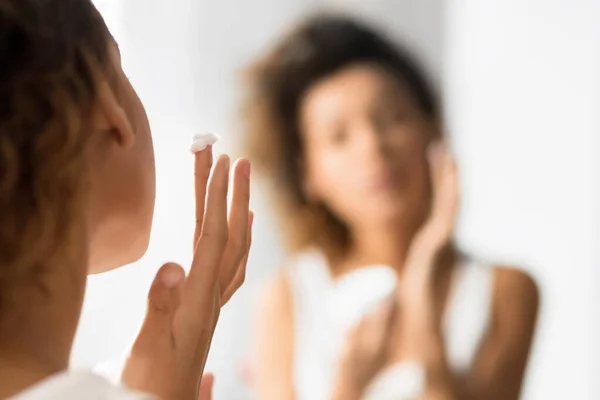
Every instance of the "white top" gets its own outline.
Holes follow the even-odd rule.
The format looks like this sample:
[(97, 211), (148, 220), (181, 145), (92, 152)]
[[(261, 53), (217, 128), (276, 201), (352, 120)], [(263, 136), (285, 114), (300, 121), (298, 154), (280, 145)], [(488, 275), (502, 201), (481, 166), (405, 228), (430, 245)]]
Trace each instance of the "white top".
[[(363, 315), (372, 309), (377, 298), (375, 291), (380, 291), (379, 301), (383, 301), (391, 292), (390, 287), (395, 287), (395, 277), (389, 267), (376, 266), (364, 268), (348, 274), (337, 281), (332, 279), (325, 258), (319, 252), (308, 252), (300, 255), (289, 265), (288, 275), (292, 292), (294, 319), (294, 379), (296, 400), (329, 400), (338, 365), (340, 347), (352, 325)], [(493, 270), (490, 266), (470, 261), (459, 263), (455, 271), (444, 318), (444, 328), (448, 361), (452, 369), (458, 373), (467, 371), (489, 324), (492, 296)], [(363, 400), (411, 400), (420, 398), (425, 387), (425, 375), (423, 367), (418, 361), (407, 360), (386, 369), (376, 376)]]
[(101, 400), (157, 400), (154, 396), (131, 391), (124, 388), (109, 383), (106, 379), (87, 371), (70, 371), (53, 376), (41, 382), (21, 393), (8, 399), (11, 400)]

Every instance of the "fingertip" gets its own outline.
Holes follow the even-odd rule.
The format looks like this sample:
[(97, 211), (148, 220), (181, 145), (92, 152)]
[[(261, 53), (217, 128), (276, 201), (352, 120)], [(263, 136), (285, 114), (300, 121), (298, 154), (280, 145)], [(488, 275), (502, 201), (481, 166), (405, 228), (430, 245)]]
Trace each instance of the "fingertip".
[(221, 154), (218, 158), (215, 168), (213, 172), (216, 176), (215, 176), (220, 183), (220, 185), (224, 185), (229, 186), (229, 175), (231, 167), (231, 163), (230, 158), (227, 154)]
[(183, 269), (180, 265), (173, 263), (168, 263), (163, 265), (159, 271), (159, 278), (160, 282), (165, 288), (170, 289), (174, 288), (178, 286), (182, 283), (185, 278), (185, 273)]
[(214, 384), (215, 379), (213, 373), (203, 373), (200, 383), (199, 400), (210, 400), (212, 397), (212, 392)]
[(239, 169), (240, 172), (243, 177), (248, 180), (250, 179), (251, 171), (251, 163), (248, 159), (242, 158), (241, 158), (236, 161), (236, 169)]
[(221, 154), (218, 159), (218, 163), (222, 164), (225, 168), (229, 169), (230, 165), (231, 164), (229, 155), (225, 154)]
[(180, 302), (180, 289), (185, 278), (185, 273), (181, 267), (174, 263), (166, 263), (158, 271), (148, 294), (148, 312), (146, 318), (147, 325), (155, 328), (159, 326), (162, 332), (166, 326)]
[(213, 373), (209, 372), (206, 372), (202, 374), (201, 381), (201, 386), (203, 390), (207, 391), (211, 390), (214, 384), (215, 378)]
[(214, 374), (209, 372), (204, 374), (204, 378), (202, 379), (206, 379), (207, 383), (208, 386), (211, 387), (213, 386), (215, 381), (215, 377)]

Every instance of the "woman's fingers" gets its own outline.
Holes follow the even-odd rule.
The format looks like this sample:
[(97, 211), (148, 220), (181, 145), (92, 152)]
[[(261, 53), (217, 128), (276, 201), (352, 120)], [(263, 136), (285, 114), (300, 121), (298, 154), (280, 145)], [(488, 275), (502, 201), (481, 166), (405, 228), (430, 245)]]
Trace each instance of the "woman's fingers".
[(442, 223), (447, 223), (453, 220), (458, 204), (458, 180), (457, 167), (454, 158), (448, 149), (446, 145), (440, 142), (435, 142), (429, 149), (428, 156), (430, 167), (430, 173), (433, 191), (432, 212), (432, 217)]
[(233, 190), (229, 216), (229, 239), (224, 256), (220, 279), (220, 286), (222, 296), (230, 288), (240, 268), (241, 263), (248, 251), (249, 202), (250, 194), (250, 187), (249, 183), (250, 173), (250, 164), (248, 160), (242, 159), (236, 162), (233, 169)]
[(245, 250), (245, 254), (238, 266), (237, 271), (233, 279), (229, 284), (227, 288), (222, 295), (222, 305), (226, 304), (245, 281), (247, 265), (249, 253), (252, 241), (252, 230), (254, 215), (251, 210), (249, 214), (247, 232), (247, 242)]
[(206, 206), (203, 219), (202, 230), (197, 243), (192, 263), (186, 283), (183, 305), (185, 320), (181, 323), (194, 328), (203, 329), (216, 309), (220, 308), (220, 304), (213, 304), (216, 298), (214, 293), (219, 293), (219, 279), (224, 251), (228, 241), (227, 206), (227, 194), (228, 190), (230, 162), (228, 156), (220, 156), (215, 165), (209, 181), (206, 199)]
[(213, 161), (212, 146), (208, 145), (204, 150), (195, 153), (194, 168), (195, 196), (195, 230), (193, 244), (194, 251), (202, 231), (202, 227), (204, 216), (207, 187)]
[(432, 191), (432, 201), (430, 214), (428, 219), (421, 229), (416, 235), (411, 246), (411, 257), (428, 260), (443, 246), (450, 240), (454, 230), (455, 220), (458, 207), (458, 175), (455, 160), (445, 145), (439, 141), (430, 146), (428, 153)]
[(150, 291), (147, 315), (123, 375), (124, 381), (131, 387), (157, 394), (162, 398), (195, 398), (200, 390), (202, 400), (209, 400), (212, 378), (208, 376), (200, 382), (212, 338), (223, 302), (221, 284), (226, 285), (227, 300), (239, 287), (245, 275), (245, 257), (248, 251), (251, 220), (248, 209), (249, 193), (249, 163), (243, 159), (234, 166), (233, 197), (228, 220), (227, 198), (229, 185), (230, 162), (227, 156), (220, 156), (211, 170), (212, 151), (210, 147), (195, 154), (196, 230), (194, 240), (194, 258), (187, 278), (182, 268), (174, 264), (166, 264), (160, 271)]

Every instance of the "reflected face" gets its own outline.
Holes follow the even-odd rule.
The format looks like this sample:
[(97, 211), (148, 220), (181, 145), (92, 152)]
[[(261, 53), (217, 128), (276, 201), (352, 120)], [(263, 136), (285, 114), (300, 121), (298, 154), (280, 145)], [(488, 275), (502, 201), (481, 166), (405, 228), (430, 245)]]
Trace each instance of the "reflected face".
[(323, 202), (342, 220), (350, 225), (380, 224), (410, 218), (422, 218), (428, 207), (429, 187), (428, 170), (426, 160), (426, 148), (435, 135), (434, 123), (424, 115), (410, 91), (400, 82), (382, 69), (370, 64), (358, 64), (344, 69), (320, 81), (307, 92), (301, 105), (300, 122), (305, 149), (304, 167), (305, 191), (309, 198)]
[[(116, 79), (112, 87), (116, 101), (115, 107), (131, 129), (120, 135), (116, 132), (99, 145), (95, 161), (96, 169), (93, 177), (92, 208), (94, 213), (95, 227), (92, 235), (90, 272), (95, 273), (104, 271), (136, 261), (144, 254), (148, 247), (155, 203), (155, 164), (152, 137), (148, 119), (144, 108), (137, 94), (122, 69), (120, 55), (115, 44), (111, 50)], [(132, 141), (130, 146), (119, 145), (119, 137), (130, 136)], [(118, 130), (122, 127), (109, 125), (110, 130)]]

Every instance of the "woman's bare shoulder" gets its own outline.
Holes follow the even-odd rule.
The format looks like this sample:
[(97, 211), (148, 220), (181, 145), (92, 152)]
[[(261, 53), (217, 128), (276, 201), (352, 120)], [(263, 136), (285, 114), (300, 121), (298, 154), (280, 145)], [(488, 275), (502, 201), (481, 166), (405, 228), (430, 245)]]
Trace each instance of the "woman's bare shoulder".
[(533, 330), (538, 312), (540, 300), (540, 294), (538, 285), (534, 277), (523, 269), (513, 265), (497, 265), (494, 269), (494, 314), (497, 322), (511, 330), (521, 328), (527, 330)]

